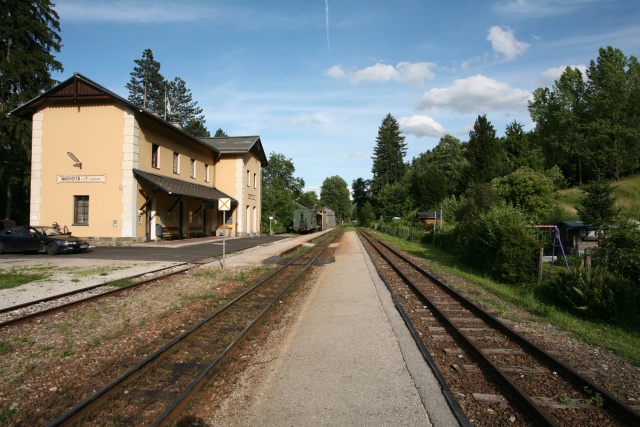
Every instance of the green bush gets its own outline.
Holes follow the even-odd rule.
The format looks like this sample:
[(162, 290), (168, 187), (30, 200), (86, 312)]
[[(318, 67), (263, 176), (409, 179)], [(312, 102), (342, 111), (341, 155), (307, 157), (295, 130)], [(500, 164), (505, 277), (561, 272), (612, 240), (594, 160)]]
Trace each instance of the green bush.
[(593, 256), (594, 263), (605, 267), (610, 271), (615, 273), (631, 281), (636, 287), (640, 287), (640, 230), (636, 224), (629, 221), (621, 220), (615, 226), (603, 233), (599, 241), (598, 248), (594, 251)]
[(638, 319), (637, 307), (640, 300), (640, 296), (630, 282), (616, 274), (610, 272), (601, 266), (588, 269), (580, 267), (553, 276), (545, 285), (556, 303), (588, 318), (630, 325)]
[(503, 203), (494, 206), (464, 224), (460, 235), (461, 253), (463, 260), (467, 263), (483, 271), (498, 280), (508, 283), (530, 283), (535, 279), (537, 271), (537, 262), (539, 251), (539, 245), (535, 231), (527, 226), (527, 216), (516, 208)]

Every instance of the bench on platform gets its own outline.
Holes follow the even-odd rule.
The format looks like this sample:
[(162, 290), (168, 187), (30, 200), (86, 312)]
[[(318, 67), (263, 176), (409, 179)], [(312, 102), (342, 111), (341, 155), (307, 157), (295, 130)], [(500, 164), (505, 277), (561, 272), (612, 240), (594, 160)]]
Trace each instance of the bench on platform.
[(205, 236), (204, 229), (203, 227), (189, 227), (189, 237), (203, 237)]

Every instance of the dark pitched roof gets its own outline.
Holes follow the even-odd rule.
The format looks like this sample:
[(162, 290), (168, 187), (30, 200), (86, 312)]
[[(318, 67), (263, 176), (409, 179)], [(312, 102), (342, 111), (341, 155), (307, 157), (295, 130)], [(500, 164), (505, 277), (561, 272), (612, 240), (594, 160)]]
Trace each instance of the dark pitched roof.
[(588, 223), (581, 221), (562, 221), (557, 224), (557, 225), (562, 227), (563, 226), (568, 228), (581, 229), (596, 229), (597, 227), (589, 223)]
[(147, 172), (142, 171), (137, 169), (133, 169), (134, 176), (138, 179), (154, 186), (159, 190), (168, 194), (186, 196), (203, 200), (217, 200), (221, 198), (230, 198), (232, 204), (238, 204), (237, 200), (214, 188), (192, 183)]
[(429, 212), (417, 212), (416, 214), (416, 218), (421, 219), (436, 219), (436, 215), (437, 216), (435, 211), (431, 211)]
[(209, 145), (221, 153), (226, 154), (243, 154), (250, 151), (257, 155), (263, 167), (268, 166), (268, 162), (259, 136), (239, 136), (237, 137), (216, 137), (200, 138), (201, 141), (208, 145)]
[(60, 83), (48, 91), (22, 105), (11, 112), (12, 114), (25, 119), (29, 119), (44, 105), (59, 102), (108, 101), (110, 100), (121, 104), (133, 110), (136, 114), (140, 114), (150, 118), (166, 127), (187, 137), (201, 145), (218, 152), (214, 146), (205, 143), (199, 139), (190, 135), (179, 128), (164, 120), (158, 115), (143, 109), (84, 76), (79, 73), (74, 73), (72, 77)]

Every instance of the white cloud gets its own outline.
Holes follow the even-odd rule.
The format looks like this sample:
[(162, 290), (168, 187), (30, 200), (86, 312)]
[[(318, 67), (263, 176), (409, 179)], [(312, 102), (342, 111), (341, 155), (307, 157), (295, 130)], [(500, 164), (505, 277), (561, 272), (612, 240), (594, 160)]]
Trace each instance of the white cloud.
[(352, 83), (357, 84), (363, 82), (384, 82), (395, 81), (402, 82), (419, 87), (423, 87), (425, 79), (433, 80), (436, 76), (433, 70), (436, 64), (428, 62), (408, 63), (410, 62), (400, 62), (395, 67), (389, 64), (377, 63), (375, 65), (348, 73), (339, 65), (334, 65), (326, 71), (326, 75), (336, 78), (343, 78), (347, 77)]
[(334, 65), (326, 71), (326, 75), (336, 78), (343, 78), (345, 77), (345, 73), (342, 67), (338, 65)]
[(399, 125), (402, 131), (408, 134), (411, 134), (420, 137), (426, 136), (439, 137), (446, 133), (445, 129), (431, 117), (422, 115), (414, 115), (410, 117), (403, 117), (398, 120)]
[(485, 113), (491, 111), (523, 109), (531, 95), (528, 91), (516, 88), (482, 75), (476, 75), (465, 79), (456, 79), (451, 87), (443, 88), (437, 88), (426, 91), (421, 98), (417, 100), (415, 105), (417, 109), (423, 111), (439, 107), (446, 107), (464, 113)]
[(551, 84), (560, 78), (568, 66), (573, 69), (577, 68), (581, 71), (583, 75), (583, 79), (586, 79), (586, 71), (587, 67), (584, 65), (568, 65), (570, 66), (562, 65), (564, 66), (555, 67), (547, 70), (542, 73), (542, 82), (550, 82)]
[(358, 70), (350, 74), (349, 78), (352, 82), (357, 83), (365, 81), (383, 82), (392, 81), (400, 81), (400, 73), (391, 65), (378, 63), (373, 66)]
[(350, 158), (364, 158), (365, 156), (362, 152), (358, 151), (360, 152), (351, 152), (347, 153), (347, 157)]
[(425, 79), (431, 80), (435, 78), (436, 76), (432, 70), (435, 66), (435, 64), (426, 62), (413, 63), (401, 62), (396, 67), (402, 78), (402, 80), (414, 86), (423, 87)]
[(510, 61), (514, 59), (525, 52), (530, 46), (528, 43), (517, 40), (513, 32), (510, 28), (503, 29), (497, 25), (490, 28), (487, 40), (491, 42), (493, 51), (503, 56), (505, 61)]

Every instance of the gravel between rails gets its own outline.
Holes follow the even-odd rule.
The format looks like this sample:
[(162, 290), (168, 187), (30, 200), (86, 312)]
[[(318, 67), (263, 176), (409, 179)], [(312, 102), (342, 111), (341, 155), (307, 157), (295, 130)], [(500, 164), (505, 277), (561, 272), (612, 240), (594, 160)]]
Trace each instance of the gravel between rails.
[[(21, 411), (39, 402), (38, 406), (63, 391), (70, 381), (78, 381), (77, 375), (95, 365), (99, 372), (111, 363), (109, 354), (121, 354), (125, 359), (151, 350), (144, 346), (162, 336), (161, 330), (169, 324), (186, 327), (188, 323), (184, 318), (191, 309), (186, 304), (176, 311), (172, 305), (181, 304), (179, 296), (173, 297), (167, 294), (160, 302), (149, 297), (156, 305), (162, 303), (170, 317), (163, 319), (153, 331), (152, 327), (105, 341), (98, 347), (80, 344), (90, 338), (79, 336), (72, 356), (64, 357), (60, 355), (72, 339), (74, 331), (63, 328), (65, 316), (61, 315), (53, 320), (48, 328), (42, 328), (36, 324), (16, 330), (0, 339), (25, 338), (28, 344), (19, 344), (23, 341), (7, 341), (22, 351), (4, 356), (0, 369), (5, 377), (6, 385), (0, 388), (0, 408)], [(547, 324), (536, 322), (531, 315), (502, 302), (504, 316), (517, 320), (517, 329), (545, 346), (561, 353), (560, 357), (575, 366), (587, 369), (597, 373), (596, 381), (615, 393), (618, 397), (632, 405), (640, 405), (640, 367), (619, 358), (611, 351), (595, 347), (576, 338), (571, 334)], [(48, 258), (42, 269), (51, 269), (56, 282), (51, 281), (0, 291), (0, 305), (15, 305), (20, 298), (29, 299), (28, 292), (39, 293), (38, 299), (51, 290), (62, 292), (160, 268), (176, 263), (105, 261), (100, 263), (65, 256)], [(295, 318), (301, 314), (296, 309), (288, 315), (288, 325), (272, 324), (271, 339), (255, 341), (246, 360), (248, 367), (240, 377), (229, 384), (231, 390), (224, 402), (202, 402), (201, 419), (221, 425), (234, 425), (235, 415), (249, 402), (257, 398), (253, 393), (254, 388), (269, 371), (282, 339), (295, 327)], [(297, 237), (268, 245), (256, 247), (228, 257), (225, 263), (230, 273), (246, 267), (261, 265), (263, 260), (291, 248), (305, 241)], [(14, 267), (32, 268), (43, 263), (43, 259), (22, 258), (11, 263), (0, 257), (0, 275)], [(99, 274), (78, 279), (71, 271), (66, 271), (70, 264), (75, 269), (87, 269), (99, 267), (110, 267), (105, 276)], [(455, 277), (444, 277), (445, 281), (465, 289), (464, 293), (483, 294), (482, 298), (493, 299), (487, 293)], [(193, 292), (201, 285), (201, 281), (194, 282), (189, 275), (177, 284), (179, 290)], [(105, 315), (101, 327), (106, 330), (122, 327), (123, 319), (114, 314), (111, 320)], [(215, 285), (213, 289), (223, 293), (228, 285)], [(17, 376), (23, 385), (17, 386), (12, 380)], [(91, 329), (86, 328), (75, 332), (86, 332)], [(149, 327), (154, 322), (148, 317)]]

